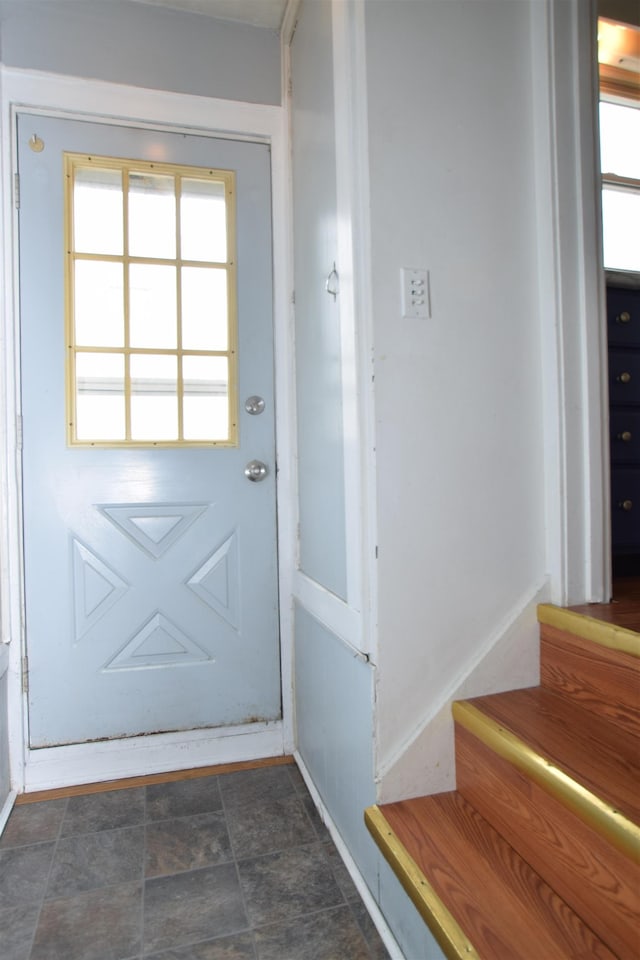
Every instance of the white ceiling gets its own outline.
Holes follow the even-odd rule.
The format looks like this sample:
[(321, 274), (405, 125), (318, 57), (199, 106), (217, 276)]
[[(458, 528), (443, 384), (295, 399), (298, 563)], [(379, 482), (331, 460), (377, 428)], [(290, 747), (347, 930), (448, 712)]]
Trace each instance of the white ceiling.
[(278, 31), (280, 29), (287, 0), (135, 0), (135, 2), (156, 4), (174, 9), (207, 15), (213, 17), (245, 23)]

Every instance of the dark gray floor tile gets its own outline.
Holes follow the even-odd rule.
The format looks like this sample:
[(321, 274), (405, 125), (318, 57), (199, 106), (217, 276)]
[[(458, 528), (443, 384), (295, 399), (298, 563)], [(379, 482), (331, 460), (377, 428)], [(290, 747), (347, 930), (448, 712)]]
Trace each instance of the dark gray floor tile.
[(239, 862), (238, 867), (247, 910), (253, 927), (291, 918), (314, 911), (325, 909), (344, 903), (344, 899), (338, 887), (321, 844), (316, 842), (254, 859)]
[(41, 843), (29, 846), (10, 848), (0, 852), (0, 908), (6, 908), (40, 900), (43, 897), (55, 845), (54, 843)]
[(265, 800), (276, 799), (295, 794), (293, 783), (289, 775), (287, 765), (261, 768), (222, 775), (220, 779), (220, 787), (225, 807), (227, 811), (236, 803), (254, 800)]
[(305, 843), (311, 843), (317, 840), (317, 836), (298, 797), (294, 794), (282, 798), (261, 800), (256, 799), (235, 804), (227, 809), (227, 822), (235, 855), (238, 860), (253, 857)]
[(46, 902), (43, 906), (36, 933), (36, 938), (30, 960), (121, 960), (139, 955), (141, 926), (142, 884), (124, 884), (90, 891), (73, 897)]
[(321, 817), (303, 778), (301, 773), (297, 766), (291, 765), (286, 768), (297, 794), (302, 802), (305, 810), (310, 819), (319, 839), (325, 841), (331, 841), (330, 834)]
[(368, 944), (371, 956), (371, 960), (391, 960), (390, 955), (378, 934), (378, 940)]
[(296, 791), (297, 792), (302, 795), (308, 795), (308, 789), (299, 768), (294, 764), (292, 764), (285, 767)]
[(0, 839), (0, 848), (4, 848), (53, 840), (57, 838), (60, 827), (67, 803), (66, 799), (21, 804), (14, 807)]
[(39, 904), (25, 904), (0, 910), (0, 955), (3, 960), (28, 960), (40, 908)]
[[(14, 809), (0, 844), (0, 960), (142, 960), (201, 960), (388, 960), (388, 955), (296, 767), (282, 766), (216, 776), (25, 805)], [(143, 898), (141, 879), (144, 870), (148, 877)]]
[(344, 896), (347, 901), (355, 901), (361, 899), (358, 891), (336, 847), (332, 841), (324, 845), (325, 853), (330, 863), (333, 874)]
[(228, 861), (233, 858), (230, 840), (224, 815), (221, 811), (194, 816), (151, 823), (146, 826), (145, 871), (147, 878), (196, 869)]
[(318, 811), (310, 795), (308, 794), (300, 798), (306, 813), (310, 820), (318, 839), (324, 842), (331, 842), (331, 836)]
[(55, 852), (46, 894), (46, 900), (73, 896), (81, 892), (108, 885), (141, 880), (144, 851), (144, 826), (79, 835), (60, 839)]
[(149, 956), (146, 960), (255, 960), (256, 955), (254, 948), (253, 935), (249, 932), (222, 938), (171, 950)]
[(144, 822), (144, 788), (132, 788), (69, 798), (67, 809), (62, 823), (61, 836), (65, 836), (139, 825)]
[(235, 866), (231, 863), (180, 874), (146, 880), (144, 915), (144, 947), (147, 954), (204, 940), (233, 934), (246, 930), (248, 926)]
[(369, 947), (372, 960), (390, 960), (388, 952), (378, 931), (361, 899), (359, 899), (350, 904), (353, 913)]
[(147, 803), (146, 812), (147, 820), (153, 821), (200, 814), (221, 810), (222, 804), (218, 783), (218, 775), (193, 779), (147, 786)]
[(370, 953), (362, 933), (349, 908), (345, 907), (330, 910), (299, 918), (293, 922), (275, 924), (255, 930), (255, 936), (258, 960), (370, 960)]

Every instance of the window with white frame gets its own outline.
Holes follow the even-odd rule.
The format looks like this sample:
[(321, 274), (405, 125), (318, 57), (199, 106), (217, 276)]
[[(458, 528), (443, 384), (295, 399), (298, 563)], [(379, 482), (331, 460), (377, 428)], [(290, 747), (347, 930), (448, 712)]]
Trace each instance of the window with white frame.
[(600, 103), (600, 135), (602, 187), (603, 242), (604, 263), (605, 269), (629, 272), (640, 272), (640, 104), (632, 102), (613, 102), (603, 99)]

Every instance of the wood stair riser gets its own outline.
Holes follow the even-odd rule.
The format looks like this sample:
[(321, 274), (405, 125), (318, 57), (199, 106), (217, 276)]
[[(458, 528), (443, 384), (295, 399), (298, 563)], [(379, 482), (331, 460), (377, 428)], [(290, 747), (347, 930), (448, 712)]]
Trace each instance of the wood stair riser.
[(580, 916), (584, 917), (598, 936), (608, 943), (621, 960), (638, 960), (639, 873), (637, 865), (578, 817), (561, 802), (527, 777), (462, 726), (456, 723), (456, 762), (458, 790)]
[(640, 742), (637, 738), (622, 734), (618, 728), (592, 715), (549, 690), (538, 686), (473, 699), (453, 705), (454, 719), (504, 758), (571, 808), (581, 810), (584, 819), (626, 853), (634, 843), (640, 849), (640, 795), (636, 786), (640, 780)]
[(640, 736), (640, 660), (628, 653), (602, 645), (575, 635), (570, 632), (548, 624), (541, 624), (541, 681), (542, 685), (573, 701), (582, 707), (636, 736)]

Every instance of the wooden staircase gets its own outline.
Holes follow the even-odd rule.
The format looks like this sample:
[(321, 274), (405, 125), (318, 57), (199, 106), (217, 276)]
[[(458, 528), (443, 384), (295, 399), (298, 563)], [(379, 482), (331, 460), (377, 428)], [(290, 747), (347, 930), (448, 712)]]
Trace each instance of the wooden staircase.
[(543, 605), (538, 609), (541, 628), (541, 683), (539, 687), (480, 697), (454, 704), (457, 791), (371, 807), (364, 813), (368, 828), (448, 958), (471, 960), (640, 960), (640, 623), (632, 618), (624, 628), (579, 612)]

